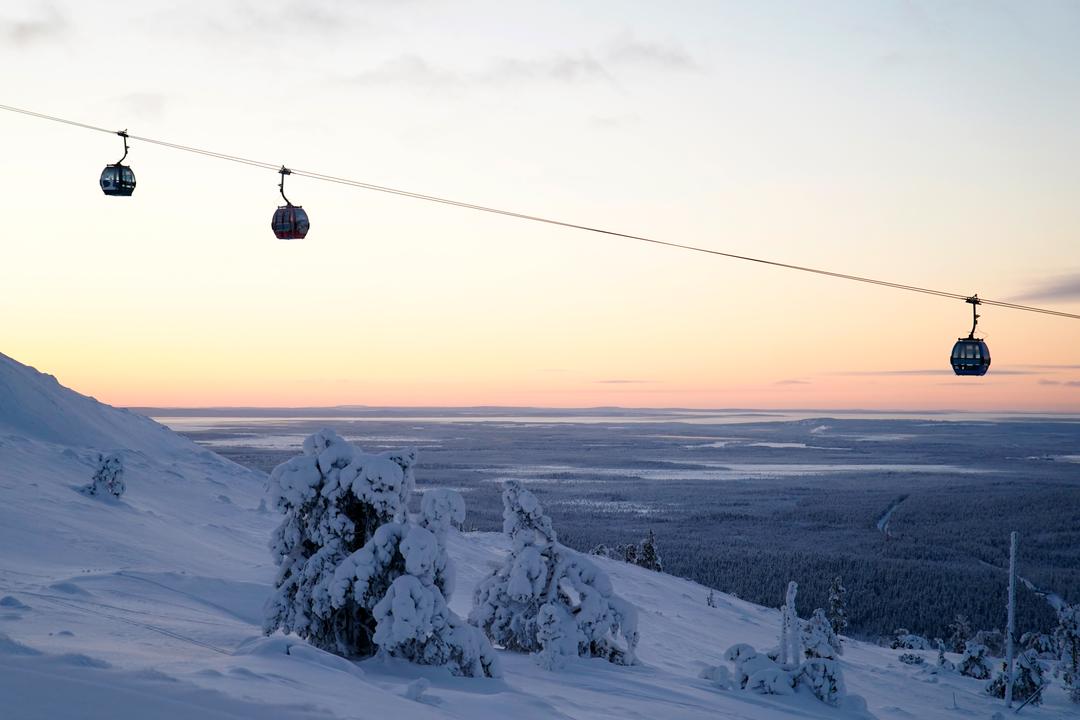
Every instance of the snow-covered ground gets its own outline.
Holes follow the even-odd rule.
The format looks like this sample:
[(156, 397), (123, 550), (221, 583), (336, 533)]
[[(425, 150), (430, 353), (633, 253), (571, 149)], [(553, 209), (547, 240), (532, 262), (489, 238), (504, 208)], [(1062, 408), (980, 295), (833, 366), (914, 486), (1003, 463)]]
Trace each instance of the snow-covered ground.
[[(898, 652), (849, 641), (841, 662), (849, 693), (860, 696), (837, 710), (806, 694), (784, 697), (718, 689), (697, 675), (707, 665), (721, 664), (723, 650), (740, 641), (763, 649), (776, 645), (780, 613), (719, 594), (716, 608), (706, 605), (708, 590), (694, 583), (610, 560), (595, 559), (612, 577), (617, 592), (640, 609), (640, 665), (629, 668), (584, 659), (557, 673), (540, 670), (528, 656), (501, 653), (504, 677), (498, 680), (452, 678), (438, 670), (378, 659), (354, 664), (288, 637), (261, 637), (262, 605), (270, 590), (274, 568), (266, 544), (277, 518), (261, 507), (264, 477), (212, 454), (142, 416), (111, 408), (65, 389), (53, 379), (0, 355), (0, 718), (15, 720), (70, 718), (404, 718), (850, 718), (990, 717), (1002, 705), (982, 694), (983, 683), (952, 674), (936, 675), (898, 662)], [(449, 547), (459, 576), (451, 607), (467, 616), (474, 587), (506, 550), (500, 534), (452, 534)], [(121, 452), (128, 491), (119, 499), (93, 498), (79, 492), (95, 471), (98, 452)], [(1047, 718), (1077, 717), (1056, 685), (1041, 708), (1026, 707), (1022, 714)], [(414, 700), (419, 677), (431, 684)]]

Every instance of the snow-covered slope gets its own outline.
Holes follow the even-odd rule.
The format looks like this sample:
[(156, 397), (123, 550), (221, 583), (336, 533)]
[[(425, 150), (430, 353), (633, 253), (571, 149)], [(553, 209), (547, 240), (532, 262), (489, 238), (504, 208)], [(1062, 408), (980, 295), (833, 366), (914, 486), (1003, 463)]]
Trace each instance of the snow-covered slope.
[[(266, 542), (277, 518), (259, 509), (264, 478), (213, 455), (140, 416), (111, 408), (60, 387), (55, 380), (2, 356), (0, 360), (0, 718), (16, 720), (67, 718), (405, 718), (740, 718), (875, 717), (903, 719), (967, 715), (987, 717), (998, 707), (982, 694), (982, 683), (953, 675), (935, 676), (898, 662), (896, 652), (849, 641), (842, 663), (849, 691), (865, 699), (865, 710), (856, 699), (840, 709), (825, 706), (808, 694), (780, 697), (717, 689), (697, 675), (705, 665), (721, 664), (723, 650), (739, 641), (763, 648), (776, 645), (779, 613), (720, 594), (717, 608), (706, 605), (707, 589), (690, 582), (600, 558), (620, 594), (640, 608), (640, 665), (628, 669), (599, 661), (580, 661), (561, 672), (543, 672), (526, 656), (503, 653), (503, 680), (454, 679), (435, 670), (382, 659), (353, 664), (291, 638), (260, 636), (261, 607), (274, 578)], [(450, 603), (461, 616), (468, 613), (473, 588), (506, 551), (501, 535), (453, 534), (449, 551), (458, 568), (458, 588)], [(92, 475), (98, 450), (119, 451), (125, 458), (127, 492), (119, 501), (88, 497), (77, 491)], [(1045, 718), (1076, 717), (1056, 686), (1036, 714)], [(431, 682), (417, 701), (406, 696), (418, 677)]]
[(0, 436), (9, 435), (74, 447), (91, 447), (107, 451), (115, 447), (157, 453), (175, 451), (182, 448), (190, 451), (190, 444), (156, 422), (135, 413), (105, 405), (92, 398), (62, 387), (54, 376), (39, 372), (0, 353)]

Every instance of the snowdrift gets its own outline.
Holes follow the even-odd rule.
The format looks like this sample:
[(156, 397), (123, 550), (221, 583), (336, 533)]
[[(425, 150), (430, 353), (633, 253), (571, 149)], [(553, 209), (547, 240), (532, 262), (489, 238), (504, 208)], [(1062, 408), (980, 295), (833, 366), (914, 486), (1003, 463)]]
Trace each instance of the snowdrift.
[[(926, 718), (955, 716), (954, 701), (963, 714), (987, 717), (1002, 706), (984, 695), (981, 683), (954, 675), (938, 675), (898, 662), (898, 652), (848, 641), (841, 664), (851, 699), (839, 708), (828, 707), (810, 695), (770, 696), (720, 689), (698, 675), (707, 667), (723, 664), (723, 651), (741, 641), (761, 649), (776, 646), (780, 613), (716, 593), (716, 608), (705, 603), (709, 590), (694, 583), (603, 558), (593, 558), (609, 575), (618, 593), (639, 610), (638, 666), (620, 667), (599, 659), (573, 661), (564, 671), (544, 671), (527, 655), (501, 652), (502, 679), (456, 678), (440, 669), (381, 659), (352, 663), (288, 636), (262, 637), (263, 604), (271, 591), (275, 571), (267, 545), (278, 518), (262, 506), (265, 477), (222, 459), (142, 416), (110, 407), (62, 387), (55, 379), (0, 355), (0, 717), (21, 720), (68, 718), (286, 718), (569, 718)], [(457, 568), (457, 588), (450, 607), (464, 618), (471, 609), (473, 590), (508, 551), (502, 534), (450, 532), (447, 549)], [(89, 482), (99, 452), (118, 452), (124, 457), (126, 492), (120, 499), (85, 496), (77, 490)], [(1051, 688), (1045, 705), (1030, 714), (1045, 718), (1076, 717), (1057, 688)]]

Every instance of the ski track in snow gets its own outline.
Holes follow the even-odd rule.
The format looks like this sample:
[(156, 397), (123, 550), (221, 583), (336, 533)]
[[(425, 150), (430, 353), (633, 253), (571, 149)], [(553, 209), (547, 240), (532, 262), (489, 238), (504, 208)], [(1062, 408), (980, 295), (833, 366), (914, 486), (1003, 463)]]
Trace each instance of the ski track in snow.
[(907, 499), (908, 495), (903, 495), (892, 502), (883, 514), (881, 515), (876, 524), (877, 529), (884, 535), (886, 539), (890, 537), (889, 527), (892, 515), (899, 506)]

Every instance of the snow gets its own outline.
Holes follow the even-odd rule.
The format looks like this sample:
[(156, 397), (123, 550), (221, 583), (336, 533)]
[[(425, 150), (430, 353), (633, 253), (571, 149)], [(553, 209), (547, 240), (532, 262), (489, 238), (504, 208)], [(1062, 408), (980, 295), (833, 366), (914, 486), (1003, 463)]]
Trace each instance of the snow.
[[(985, 681), (900, 664), (898, 652), (846, 639), (840, 665), (848, 695), (839, 707), (828, 706), (802, 690), (790, 695), (764, 695), (723, 686), (734, 668), (722, 654), (737, 642), (763, 649), (777, 645), (780, 613), (716, 592), (716, 608), (706, 604), (707, 587), (606, 558), (588, 558), (608, 576), (615, 592), (638, 610), (638, 666), (617, 666), (599, 659), (572, 659), (562, 671), (542, 670), (527, 654), (499, 651), (502, 679), (452, 677), (444, 670), (385, 657), (354, 663), (315, 648), (295, 637), (261, 635), (262, 607), (273, 586), (276, 571), (266, 545), (280, 517), (260, 509), (266, 477), (226, 461), (134, 413), (117, 410), (62, 388), (55, 380), (0, 355), (0, 695), (3, 720), (104, 719), (311, 719), (389, 717), (410, 720), (447, 719), (634, 718), (895, 719), (955, 717), (954, 700), (964, 716), (989, 717), (1004, 706), (984, 693)], [(431, 533), (445, 532), (447, 551), (456, 568), (456, 587), (448, 608), (462, 618), (471, 610), (474, 589), (505, 557), (510, 545), (502, 533), (461, 533), (452, 527), (428, 528)], [(127, 493), (110, 503), (79, 493), (96, 471), (97, 453), (123, 452)], [(1049, 720), (1077, 717), (1056, 680), (1036, 714)], [(432, 498), (433, 515), (452, 522), (457, 516), (456, 500)], [(399, 477), (387, 466), (382, 480), (393, 486)], [(929, 665), (936, 665), (935, 652), (925, 652)]]

